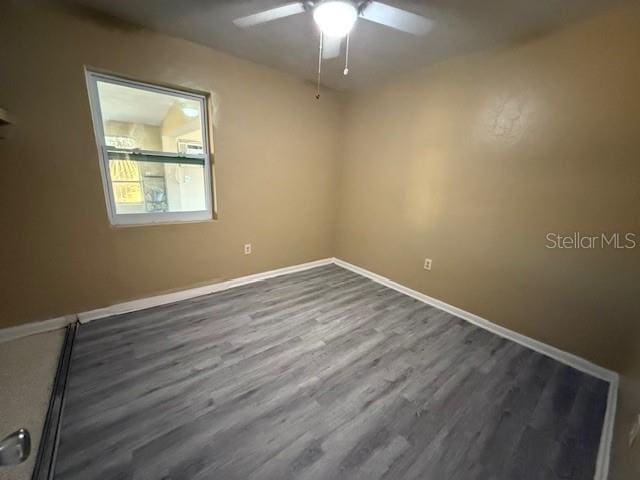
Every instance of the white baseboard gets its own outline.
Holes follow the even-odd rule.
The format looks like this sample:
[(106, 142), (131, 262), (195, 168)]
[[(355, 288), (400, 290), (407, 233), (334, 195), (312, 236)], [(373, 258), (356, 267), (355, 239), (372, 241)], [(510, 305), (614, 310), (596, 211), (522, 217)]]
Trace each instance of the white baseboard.
[(319, 260), (241, 277), (204, 286), (130, 301), (106, 307), (79, 313), (76, 315), (81, 323), (86, 323), (98, 319), (145, 309), (163, 305), (197, 297), (260, 281), (274, 277), (297, 272), (333, 263), (333, 257)]
[(521, 334), (491, 322), (479, 316), (422, 293), (399, 284), (387, 278), (339, 259), (335, 259), (333, 263), (340, 266), (414, 298), (476, 325), (484, 329), (546, 355), (579, 370), (607, 381), (611, 381), (619, 375), (617, 373), (595, 364), (577, 356)]
[(607, 408), (605, 416), (594, 480), (607, 480), (617, 400), (619, 377), (617, 373), (572, 354), (495, 324), (481, 317), (409, 288), (365, 269), (336, 258), (328, 258), (320, 260), (241, 277), (209, 285), (131, 301), (89, 311), (21, 325), (0, 330), (0, 342), (61, 328), (78, 320), (83, 323), (98, 319), (171, 303), (217, 292), (278, 276), (301, 271), (333, 263), (451, 314), (501, 336), (610, 383)]
[(616, 375), (616, 378), (610, 382), (607, 404), (601, 437), (600, 441), (595, 473), (594, 480), (607, 480), (609, 475), (610, 459), (614, 433), (614, 428), (618, 397), (619, 380)]
[(68, 315), (37, 322), (33, 322), (8, 328), (0, 329), (0, 343), (16, 339), (23, 337), (55, 330), (62, 328), (76, 321), (77, 319), (76, 315)]
[(233, 279), (204, 286), (130, 301), (76, 314), (71, 314), (38, 322), (33, 322), (8, 328), (0, 329), (0, 343), (19, 338), (62, 328), (77, 321), (84, 323), (94, 320), (120, 314), (127, 313), (205, 295), (212, 293), (278, 276), (301, 271), (333, 263), (333, 257), (259, 273)]
[(608, 400), (598, 454), (594, 480), (606, 480), (608, 476), (611, 447), (612, 443), (619, 382), (619, 375), (615, 372), (595, 364), (587, 360), (503, 327), (493, 323), (479, 316), (404, 286), (387, 278), (337, 258), (333, 261), (337, 265), (366, 277), (372, 280), (460, 318), (500, 336), (515, 342), (593, 376), (609, 382)]

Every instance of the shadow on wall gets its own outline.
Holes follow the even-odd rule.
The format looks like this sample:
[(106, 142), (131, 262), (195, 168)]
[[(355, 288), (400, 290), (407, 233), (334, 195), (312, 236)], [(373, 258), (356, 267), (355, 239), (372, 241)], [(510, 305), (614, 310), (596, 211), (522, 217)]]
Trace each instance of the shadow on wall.
[(73, 0), (56, 0), (52, 1), (42, 0), (40, 3), (57, 7), (59, 11), (77, 18), (83, 21), (90, 22), (104, 29), (121, 33), (136, 33), (147, 29), (145, 27), (120, 19), (114, 16), (92, 7)]
[[(343, 158), (336, 256), (529, 336), (623, 372), (631, 372), (640, 335), (640, 285), (636, 280), (640, 265), (640, 213), (637, 200), (640, 146), (637, 127), (640, 123), (640, 63), (637, 59), (637, 46), (640, 42), (640, 5), (634, 3), (517, 47), (456, 58), (399, 78), (381, 87), (352, 95), (346, 110), (345, 153)], [(572, 235), (575, 231), (587, 235), (636, 233), (639, 249), (612, 248), (570, 249), (548, 248), (547, 234)], [(427, 273), (422, 267), (425, 257), (433, 259), (433, 269)]]

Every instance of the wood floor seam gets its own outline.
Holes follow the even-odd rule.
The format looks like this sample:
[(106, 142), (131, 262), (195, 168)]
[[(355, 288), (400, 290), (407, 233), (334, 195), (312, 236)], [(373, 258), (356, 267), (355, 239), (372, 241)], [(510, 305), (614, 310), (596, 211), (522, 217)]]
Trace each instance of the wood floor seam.
[(326, 265), (183, 301), (92, 322), (79, 327), (71, 365), (55, 480), (76, 480), (317, 479), (484, 479), (584, 480), (593, 479), (610, 384), (338, 266)]

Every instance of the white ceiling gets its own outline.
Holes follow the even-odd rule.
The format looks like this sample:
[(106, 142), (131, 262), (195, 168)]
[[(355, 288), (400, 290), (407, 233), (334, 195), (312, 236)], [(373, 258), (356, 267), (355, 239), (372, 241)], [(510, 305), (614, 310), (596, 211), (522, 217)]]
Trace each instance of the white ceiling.
[(171, 107), (178, 101), (182, 106), (187, 104), (195, 108), (199, 108), (198, 102), (169, 95), (98, 81), (98, 87), (102, 117), (106, 121), (110, 120), (131, 123), (138, 123), (156, 126), (161, 125)]
[(159, 126), (176, 99), (170, 96), (156, 93), (102, 82), (98, 82), (98, 88), (100, 100), (100, 106), (103, 120), (145, 124)]
[[(414, 12), (434, 20), (434, 29), (425, 37), (417, 37), (362, 20), (358, 21), (351, 37), (350, 54), (350, 73), (348, 77), (342, 76), (344, 58), (327, 61), (323, 67), (323, 84), (337, 89), (347, 90), (380, 82), (398, 73), (406, 72), (446, 58), (468, 52), (520, 42), (624, 2), (623, 0), (381, 0), (388, 4)], [(302, 14), (242, 30), (231, 23), (234, 19), (287, 3), (291, 0), (72, 0), (91, 8), (224, 51), (240, 57), (277, 68), (308, 80), (314, 80), (317, 66), (318, 35), (310, 13)]]

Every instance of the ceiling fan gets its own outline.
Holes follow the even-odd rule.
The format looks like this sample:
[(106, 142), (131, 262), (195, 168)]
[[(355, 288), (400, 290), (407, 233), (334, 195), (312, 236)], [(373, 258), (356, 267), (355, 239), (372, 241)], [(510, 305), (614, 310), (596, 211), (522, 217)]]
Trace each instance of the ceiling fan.
[(426, 35), (431, 29), (433, 25), (432, 20), (404, 10), (374, 0), (301, 0), (236, 19), (232, 23), (241, 28), (247, 28), (279, 19), (303, 13), (309, 12), (313, 14), (313, 18), (321, 33), (320, 38), (318, 69), (318, 91), (316, 97), (319, 98), (319, 89), (322, 60), (335, 58), (340, 55), (342, 43), (345, 38), (347, 47), (346, 51), (344, 75), (348, 75), (348, 57), (349, 35), (357, 20), (361, 18), (368, 21), (386, 26), (396, 30), (415, 35)]

